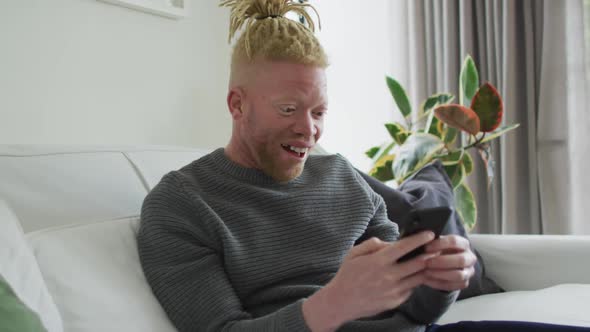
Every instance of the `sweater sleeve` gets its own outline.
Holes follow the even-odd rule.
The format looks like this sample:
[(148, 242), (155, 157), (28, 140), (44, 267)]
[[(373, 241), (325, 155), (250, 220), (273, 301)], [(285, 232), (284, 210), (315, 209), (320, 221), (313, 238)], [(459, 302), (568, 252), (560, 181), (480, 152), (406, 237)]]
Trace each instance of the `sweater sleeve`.
[(365, 231), (361, 237), (357, 240), (355, 244), (359, 244), (373, 237), (376, 237), (383, 241), (387, 241), (389, 242), (398, 240), (399, 232), (397, 224), (388, 220), (385, 203), (382, 197), (373, 191), (373, 190), (363, 178), (355, 171), (354, 175), (359, 184), (367, 193), (371, 201), (374, 211), (372, 219), (369, 222)]
[(447, 292), (434, 289), (427, 286), (421, 286), (415, 289), (411, 297), (399, 307), (399, 311), (411, 320), (420, 324), (430, 324), (436, 322), (449, 308), (455, 301), (460, 291)]
[(156, 297), (173, 323), (180, 332), (195, 331), (309, 331), (302, 314), (302, 299), (265, 316), (253, 318), (243, 307), (224, 269), (222, 257), (211, 236), (207, 236), (207, 232), (195, 225), (195, 219), (198, 223), (198, 212), (186, 193), (182, 189), (182, 183), (171, 174), (164, 178), (147, 196), (142, 207), (140, 228), (137, 237), (139, 255), (144, 273)]

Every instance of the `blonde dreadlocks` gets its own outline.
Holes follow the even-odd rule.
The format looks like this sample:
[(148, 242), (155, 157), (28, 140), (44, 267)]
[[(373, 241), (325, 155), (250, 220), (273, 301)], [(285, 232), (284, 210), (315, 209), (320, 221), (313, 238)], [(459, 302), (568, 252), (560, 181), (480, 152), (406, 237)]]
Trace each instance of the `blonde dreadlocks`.
[[(267, 60), (283, 60), (302, 64), (318, 66), (324, 68), (328, 65), (327, 57), (321, 45), (314, 35), (315, 25), (311, 17), (307, 12), (306, 8), (311, 8), (317, 15), (319, 25), (319, 16), (313, 6), (296, 2), (292, 0), (223, 0), (220, 5), (231, 8), (229, 39), (230, 41), (242, 27), (244, 30), (234, 46), (232, 58), (232, 69), (237, 63), (246, 62), (251, 62), (255, 59), (260, 58)], [(302, 16), (305, 20), (305, 24), (284, 17), (290, 11)]]

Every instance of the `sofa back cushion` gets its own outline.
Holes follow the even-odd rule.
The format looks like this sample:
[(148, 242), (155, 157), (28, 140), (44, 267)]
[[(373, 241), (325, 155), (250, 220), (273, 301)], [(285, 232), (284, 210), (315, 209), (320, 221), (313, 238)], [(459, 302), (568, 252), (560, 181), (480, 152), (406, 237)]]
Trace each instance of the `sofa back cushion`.
[(151, 150), (133, 151), (125, 152), (126, 157), (130, 160), (140, 175), (149, 191), (156, 185), (157, 185), (163, 176), (169, 172), (180, 168), (203, 156), (211, 151), (206, 149), (195, 149), (184, 151), (180, 150), (157, 150), (153, 149)]
[(29, 232), (50, 227), (79, 223), (88, 223), (138, 215), (143, 199), (149, 190), (168, 172), (183, 166), (203, 155), (208, 151), (178, 147), (156, 146), (63, 146), (41, 145), (0, 145), (0, 194), (11, 206), (20, 220), (25, 232)]
[(139, 217), (121, 219), (89, 224), (74, 225), (42, 230), (27, 234), (28, 241), (33, 249), (47, 285), (62, 315), (65, 330), (71, 332), (114, 331), (139, 332), (151, 331), (158, 332), (175, 331), (159, 303), (153, 294), (144, 276), (137, 253), (136, 236)]
[(22, 146), (24, 147), (0, 150), (0, 197), (4, 197), (10, 204), (21, 221), (24, 231), (28, 232), (49, 227), (73, 223), (95, 221), (136, 215), (146, 194), (146, 189), (137, 176), (129, 161), (119, 152), (104, 151), (66, 150), (48, 147), (44, 150), (34, 146)]
[[(62, 332), (62, 322), (57, 308), (46, 286), (34, 256), (25, 239), (18, 220), (12, 211), (4, 201), (0, 199), (0, 274), (16, 295), (26, 306), (39, 315), (43, 324), (49, 332)], [(0, 326), (0, 330), (4, 331), (2, 326)], [(1, 318), (0, 322), (4, 322)]]

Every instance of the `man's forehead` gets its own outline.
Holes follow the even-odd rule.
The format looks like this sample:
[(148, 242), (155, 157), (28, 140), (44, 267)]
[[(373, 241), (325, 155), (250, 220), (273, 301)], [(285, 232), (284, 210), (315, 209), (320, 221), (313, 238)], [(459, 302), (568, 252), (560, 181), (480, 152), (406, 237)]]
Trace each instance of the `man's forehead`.
[(325, 86), (326, 84), (325, 70), (320, 67), (289, 62), (279, 61), (265, 61), (254, 64), (252, 71), (252, 76), (263, 83), (293, 85), (302, 84), (308, 84), (320, 87)]
[(277, 61), (258, 59), (254, 61), (246, 63), (242, 63), (233, 68), (232, 77), (232, 85), (243, 88), (247, 93), (257, 95), (264, 98), (279, 99), (305, 99), (323, 105), (327, 104), (327, 82), (324, 68), (316, 66), (308, 65), (285, 61)]

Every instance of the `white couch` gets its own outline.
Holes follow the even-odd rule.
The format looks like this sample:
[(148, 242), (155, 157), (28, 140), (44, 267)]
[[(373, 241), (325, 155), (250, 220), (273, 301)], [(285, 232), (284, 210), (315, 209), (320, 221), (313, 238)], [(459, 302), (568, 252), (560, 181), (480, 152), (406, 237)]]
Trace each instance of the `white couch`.
[[(172, 147), (148, 146), (81, 147), (77, 146), (30, 146), (0, 145), (0, 272), (13, 286), (25, 303), (38, 312), (49, 331), (88, 331), (162, 332), (175, 330), (150, 290), (141, 270), (135, 240), (141, 204), (145, 195), (160, 179), (163, 174), (187, 164), (209, 151)], [(471, 235), (473, 242), (484, 258), (490, 277), (510, 292), (476, 297), (456, 303), (440, 322), (445, 323), (463, 320), (522, 320), (583, 326), (590, 327), (590, 236), (517, 236)]]

